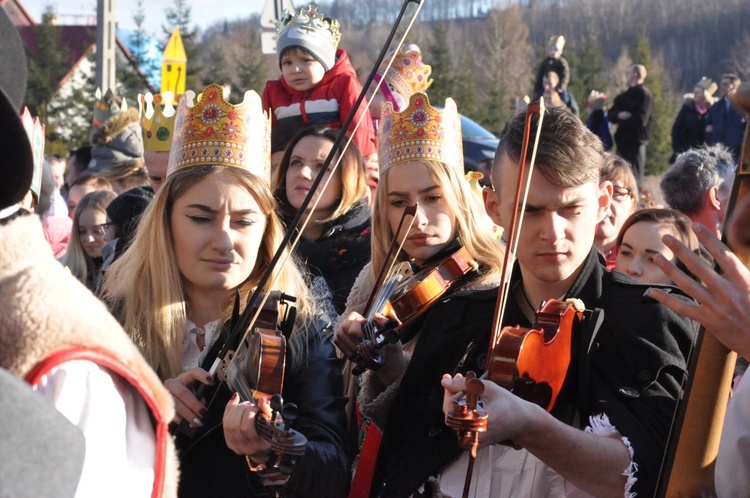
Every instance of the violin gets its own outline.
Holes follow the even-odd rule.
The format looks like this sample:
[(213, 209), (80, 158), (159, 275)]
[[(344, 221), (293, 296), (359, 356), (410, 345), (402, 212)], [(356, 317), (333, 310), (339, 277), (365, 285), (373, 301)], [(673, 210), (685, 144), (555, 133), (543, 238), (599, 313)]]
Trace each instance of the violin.
[(583, 320), (584, 306), (579, 299), (569, 299), (564, 302), (552, 299), (543, 303), (537, 311), (531, 328), (515, 326), (502, 328), (488, 366), (489, 379), (524, 399), (551, 411), (561, 390), (571, 362), (572, 341), (573, 331), (579, 328)]
[[(435, 302), (461, 282), (471, 273), (478, 271), (479, 265), (466, 248), (462, 246), (451, 254), (435, 263), (424, 268), (404, 282), (399, 282), (403, 278), (400, 273), (387, 282), (381, 289), (380, 296), (373, 301), (377, 304), (365, 315), (368, 319), (363, 328), (364, 339), (357, 347), (354, 354), (348, 359), (358, 364), (352, 372), (359, 376), (366, 368), (377, 369), (383, 364), (380, 352), (385, 345), (396, 342), (400, 339), (401, 331), (409, 326), (429, 309)], [(375, 311), (391, 318), (378, 330), (373, 320)]]
[[(271, 409), (270, 417), (261, 410), (255, 418), (255, 426), (257, 433), (271, 444), (271, 449), (265, 461), (259, 465), (251, 467), (259, 476), (276, 484), (283, 484), (289, 479), (298, 458), (304, 454), (307, 443), (305, 436), (292, 429), (292, 425), (298, 414), (298, 407), (292, 403), (284, 403), (282, 394), (286, 362), (286, 334), (291, 333), (296, 313), (294, 307), (290, 304), (295, 298), (279, 292), (272, 292), (265, 301), (251, 332), (235, 354), (229, 357), (229, 364), (225, 366), (227, 382), (230, 388), (239, 393), (243, 401), (252, 401), (261, 407), (261, 401), (267, 401)], [(284, 308), (282, 321), (277, 324), (280, 306)], [(232, 315), (237, 316), (237, 306)]]

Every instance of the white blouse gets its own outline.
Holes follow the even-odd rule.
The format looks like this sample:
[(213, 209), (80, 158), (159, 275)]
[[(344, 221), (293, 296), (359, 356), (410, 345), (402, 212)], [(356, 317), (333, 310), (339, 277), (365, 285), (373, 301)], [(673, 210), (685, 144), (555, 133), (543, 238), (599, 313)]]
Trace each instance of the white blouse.
[(193, 368), (199, 367), (204, 360), (207, 354), (218, 338), (220, 334), (220, 319), (206, 324), (204, 328), (200, 328), (188, 319), (186, 323), (186, 332), (183, 338), (182, 345), (183, 349), (182, 364), (183, 373)]

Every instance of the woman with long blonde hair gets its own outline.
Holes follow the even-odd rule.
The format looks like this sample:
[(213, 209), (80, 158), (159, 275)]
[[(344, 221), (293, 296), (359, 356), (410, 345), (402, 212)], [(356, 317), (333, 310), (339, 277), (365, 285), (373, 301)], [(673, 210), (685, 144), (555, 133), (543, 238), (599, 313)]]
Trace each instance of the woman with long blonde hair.
[[(269, 187), (269, 123), (254, 92), (247, 92), (244, 103), (235, 107), (223, 99), (221, 87), (210, 84), (193, 105), (194, 94), (188, 91), (179, 104), (167, 179), (144, 214), (130, 248), (110, 267), (104, 289), (121, 321), (174, 398), (179, 421), (184, 420), (199, 431), (193, 438), (180, 434), (176, 441), (181, 450), (180, 497), (207, 496), (254, 496), (283, 489), (285, 496), (335, 496), (343, 494), (348, 484), (348, 456), (340, 372), (330, 339), (330, 324), (322, 320), (298, 263), (292, 258), (274, 267), (273, 277), (261, 292), (279, 291), (295, 298), (296, 320), (288, 334), (288, 344), (283, 389), (284, 401), (297, 404), (300, 413), (292, 427), (307, 438), (307, 446), (290, 477), (268, 476), (273, 454), (270, 442), (256, 431), (255, 416), (268, 410), (268, 402), (260, 399), (255, 403), (240, 402), (235, 385), (221, 384), (214, 399), (198, 400), (193, 390), (201, 384), (212, 385), (217, 381), (208, 372), (228, 331), (223, 325), (229, 319), (236, 292), (243, 307), (257, 287), (283, 237), (283, 228), (275, 212), (276, 205)], [(208, 136), (214, 141), (210, 150), (204, 145)], [(240, 376), (249, 377), (249, 371), (240, 368)]]
[[(415, 320), (400, 327), (399, 343), (387, 345), (382, 351), (382, 367), (366, 372), (360, 380), (361, 390), (357, 399), (362, 414), (384, 433), (375, 462), (372, 452), (362, 452), (352, 487), (359, 493), (369, 494), (367, 482), (381, 483), (385, 473), (409, 473), (408, 467), (397, 469), (391, 464), (406, 454), (414, 456), (423, 449), (417, 439), (428, 425), (443, 420), (440, 381), (444, 372), (482, 371), (481, 356), (486, 350), (503, 253), (479, 198), (464, 177), (459, 115), (454, 102), (449, 98), (443, 111), (432, 108), (425, 94), (415, 93), (402, 113), (394, 112), (389, 103), (385, 105), (379, 132), (380, 181), (375, 197), (373, 213), (372, 263), (363, 269), (349, 297), (345, 314), (337, 327), (335, 340), (344, 357), (350, 358), (363, 338), (363, 308), (406, 207), (418, 204), (412, 225), (406, 236), (398, 260), (410, 264), (414, 273), (431, 268), (463, 247), (471, 257), (467, 273)], [(405, 495), (415, 491), (422, 481), (397, 489)], [(383, 315), (375, 315), (375, 324), (384, 326)], [(363, 445), (367, 446), (373, 430), (371, 425)], [(454, 443), (456, 436), (442, 430)], [(425, 460), (426, 453), (416, 459)]]
[(103, 260), (101, 251), (106, 243), (105, 236), (107, 224), (107, 216), (106, 209), (109, 204), (116, 196), (114, 192), (107, 190), (101, 190), (87, 193), (77, 205), (73, 221), (73, 228), (67, 251), (61, 259), (61, 263), (69, 269), (73, 275), (93, 292), (97, 286)]

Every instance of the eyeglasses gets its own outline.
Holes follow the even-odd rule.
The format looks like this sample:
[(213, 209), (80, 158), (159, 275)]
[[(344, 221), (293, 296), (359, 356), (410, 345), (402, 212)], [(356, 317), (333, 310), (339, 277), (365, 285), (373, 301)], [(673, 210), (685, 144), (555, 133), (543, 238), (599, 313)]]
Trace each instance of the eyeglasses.
[(613, 192), (612, 196), (613, 200), (620, 202), (627, 200), (628, 198), (632, 198), (632, 189), (623, 186), (613, 185)]
[(85, 236), (89, 235), (100, 236), (104, 236), (107, 230), (116, 224), (110, 222), (102, 224), (96, 225), (89, 228), (79, 227), (78, 232), (79, 236)]

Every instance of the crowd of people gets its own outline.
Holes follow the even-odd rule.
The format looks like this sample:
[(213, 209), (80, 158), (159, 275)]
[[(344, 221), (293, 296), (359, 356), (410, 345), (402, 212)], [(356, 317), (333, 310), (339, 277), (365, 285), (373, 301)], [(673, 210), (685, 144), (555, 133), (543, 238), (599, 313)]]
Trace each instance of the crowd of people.
[[(219, 83), (177, 94), (140, 95), (137, 110), (109, 91), (98, 95), (91, 141), (65, 157), (43, 156), (33, 146), (44, 134), (37, 122), (21, 112), (26, 83), (26, 59), (14, 27), (0, 8), (0, 65), (0, 88), (0, 291), (5, 311), (0, 316), (0, 377), (8, 432), (35, 445), (42, 432), (28, 421), (34, 415), (61, 444), (47, 445), (41, 465), (37, 446), (18, 459), (19, 438), (9, 436), (0, 465), (0, 488), (14, 496), (288, 497), (535, 496), (653, 496), (664, 477), (667, 444), (700, 325), (743, 358), (750, 358), (750, 270), (720, 240), (723, 226), (738, 256), (750, 250), (743, 227), (750, 214), (750, 198), (729, 206), (747, 118), (734, 104), (740, 82), (733, 73), (721, 76), (721, 99), (713, 100), (716, 84), (702, 77), (681, 107), (672, 132), (675, 153), (659, 187), (668, 206), (643, 205), (641, 195), (653, 101), (642, 64), (628, 68), (628, 88), (607, 106), (607, 96), (594, 88), (584, 104), (589, 116), (585, 123), (567, 86), (574, 76), (562, 54), (566, 38), (553, 35), (532, 92), (542, 111), (524, 101), (507, 125), (484, 182), (465, 170), (459, 111), (454, 101), (430, 102), (431, 69), (416, 44), (391, 51), (377, 71), (370, 107), (354, 105), (363, 88), (340, 41), (340, 24), (310, 5), (280, 18), (276, 37), (280, 77), (232, 104)], [(571, 328), (558, 388), (546, 377), (518, 370), (509, 384), (496, 364), (522, 365), (520, 355), (495, 346), (499, 335), (541, 327), (543, 305), (556, 301), (578, 317)], [(719, 496), (740, 496), (750, 487), (750, 383), (738, 367), (712, 485)], [(481, 400), (474, 415), (488, 418), (469, 452), (445, 421), (471, 396)], [(238, 324), (250, 315), (254, 323), (238, 341)], [(477, 395), (475, 374), (486, 376)]]

